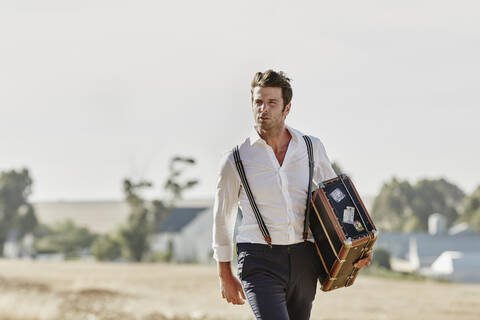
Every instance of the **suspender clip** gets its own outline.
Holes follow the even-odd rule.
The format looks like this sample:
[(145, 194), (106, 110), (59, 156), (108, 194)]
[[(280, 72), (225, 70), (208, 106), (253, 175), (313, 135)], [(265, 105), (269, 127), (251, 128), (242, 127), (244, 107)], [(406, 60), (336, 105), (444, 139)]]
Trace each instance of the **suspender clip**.
[(267, 243), (270, 249), (271, 247), (272, 249), (271, 238), (270, 236), (269, 236), (265, 236), (265, 240)]

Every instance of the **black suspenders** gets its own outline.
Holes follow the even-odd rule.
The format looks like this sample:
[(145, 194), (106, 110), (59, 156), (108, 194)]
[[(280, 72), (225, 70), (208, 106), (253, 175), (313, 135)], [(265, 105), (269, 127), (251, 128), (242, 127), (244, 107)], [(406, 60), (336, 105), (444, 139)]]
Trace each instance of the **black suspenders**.
[(308, 185), (307, 200), (305, 216), (304, 225), (304, 230), (303, 237), (306, 241), (308, 237), (308, 233), (310, 222), (311, 201), (312, 195), (312, 181), (313, 177), (314, 163), (313, 148), (311, 138), (306, 135), (303, 136), (303, 137), (305, 141), (307, 148), (309, 164), (309, 180)]
[(239, 154), (238, 145), (233, 150), (233, 154), (235, 161), (236, 166), (244, 188), (259, 226), (263, 236), (267, 244), (271, 246), (271, 238), (267, 228), (254, 199), (246, 177), (245, 171)]
[[(246, 176), (242, 161), (241, 160), (238, 145), (233, 150), (233, 154), (237, 170), (253, 211), (261, 232), (267, 244), (271, 247), (271, 237), (254, 199), (253, 194), (249, 186)], [(309, 217), (311, 205), (311, 195), (313, 172), (314, 165), (313, 150), (312, 143), (310, 137), (305, 135), (303, 137), (306, 143), (309, 163), (309, 178), (306, 209), (305, 216), (303, 238), (306, 241), (308, 237), (309, 221)]]

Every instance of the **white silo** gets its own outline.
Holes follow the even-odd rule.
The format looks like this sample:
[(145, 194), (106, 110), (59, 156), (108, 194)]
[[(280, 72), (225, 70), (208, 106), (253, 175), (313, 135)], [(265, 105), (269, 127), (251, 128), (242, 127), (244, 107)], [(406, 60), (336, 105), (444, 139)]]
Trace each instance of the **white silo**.
[(429, 216), (428, 221), (428, 230), (429, 234), (434, 235), (446, 233), (446, 219), (442, 214), (438, 213), (434, 213)]

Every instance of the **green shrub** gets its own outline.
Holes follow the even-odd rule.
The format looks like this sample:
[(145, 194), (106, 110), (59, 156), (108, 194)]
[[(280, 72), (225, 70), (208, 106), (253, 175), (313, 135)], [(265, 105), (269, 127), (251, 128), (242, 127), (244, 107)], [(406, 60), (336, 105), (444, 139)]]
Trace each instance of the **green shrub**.
[(92, 252), (96, 259), (102, 261), (112, 261), (117, 259), (121, 257), (122, 253), (122, 246), (120, 240), (116, 237), (108, 234), (103, 236), (96, 239), (92, 246)]
[(374, 250), (372, 264), (379, 267), (382, 267), (388, 270), (391, 270), (390, 258), (390, 254), (386, 249), (382, 248), (379, 248)]

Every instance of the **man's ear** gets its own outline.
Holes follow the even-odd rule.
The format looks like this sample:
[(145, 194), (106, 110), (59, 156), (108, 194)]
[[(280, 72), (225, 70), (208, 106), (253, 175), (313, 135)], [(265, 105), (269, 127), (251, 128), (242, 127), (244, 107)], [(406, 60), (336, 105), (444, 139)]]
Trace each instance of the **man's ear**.
[(290, 103), (285, 106), (284, 107), (283, 111), (283, 115), (286, 117), (289, 113), (291, 107), (291, 103)]

